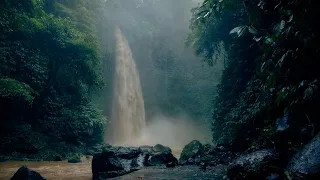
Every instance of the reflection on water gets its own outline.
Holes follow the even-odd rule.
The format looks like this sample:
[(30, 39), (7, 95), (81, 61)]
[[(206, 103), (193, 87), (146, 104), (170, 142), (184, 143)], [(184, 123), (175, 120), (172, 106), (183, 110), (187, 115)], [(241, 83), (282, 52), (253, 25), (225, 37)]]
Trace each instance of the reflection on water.
[(91, 168), (91, 157), (90, 159), (82, 158), (82, 163), (78, 163), (74, 164), (66, 162), (67, 161), (55, 162), (32, 162), (14, 161), (4, 162), (0, 163), (0, 180), (9, 180), (17, 170), (17, 169), (23, 165), (25, 165), (30, 168), (38, 172), (44, 177), (45, 177), (49, 180), (90, 180), (92, 179)]

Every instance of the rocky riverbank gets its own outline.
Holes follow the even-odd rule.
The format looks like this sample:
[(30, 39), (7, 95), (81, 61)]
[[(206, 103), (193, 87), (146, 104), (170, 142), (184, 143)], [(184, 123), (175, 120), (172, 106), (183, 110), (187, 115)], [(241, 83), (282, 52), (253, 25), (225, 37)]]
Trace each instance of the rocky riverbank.
[[(93, 150), (91, 153), (93, 156), (92, 163), (90, 158), (60, 162), (62, 164), (55, 164), (51, 162), (47, 164), (39, 165), (44, 162), (39, 162), (15, 163), (13, 167), (11, 162), (4, 162), (0, 164), (1, 170), (0, 180), (9, 179), (20, 165), (25, 165), (40, 173), (39, 175), (26, 167), (22, 166), (13, 177), (25, 176), (23, 177), (31, 177), (31, 180), (37, 180), (42, 178), (40, 175), (49, 179), (76, 179), (80, 180), (129, 179), (197, 179), (201, 180), (210, 179), (248, 180), (253, 179), (284, 180), (288, 179), (293, 180), (315, 180), (320, 178), (320, 133), (290, 156), (276, 148), (271, 148), (249, 149), (244, 152), (235, 152), (225, 146), (221, 145), (214, 146), (207, 144), (203, 145), (198, 141), (192, 141), (183, 148), (179, 161), (174, 157), (170, 148), (162, 145), (136, 147), (102, 146)], [(38, 163), (39, 166), (33, 166)]]
[[(86, 161), (84, 158), (81, 163), (71, 164), (66, 161), (58, 162), (6, 162), (0, 163), (0, 180), (7, 180), (11, 178), (20, 166), (25, 165), (36, 171), (40, 174), (45, 178), (49, 180), (92, 180), (91, 167), (91, 161)], [(173, 168), (168, 168), (164, 166), (153, 166), (149, 167), (144, 167), (143, 169), (118, 177), (110, 178), (110, 180), (115, 180), (150, 179), (155, 179), (164, 180), (175, 179), (180, 180), (184, 179), (188, 180), (218, 180), (222, 179), (226, 169), (224, 166), (210, 167), (205, 171), (203, 171), (197, 166), (177, 166)]]
[(208, 145), (203, 145), (197, 141), (193, 141), (186, 145), (182, 152), (179, 162), (180, 165), (200, 165), (201, 169), (205, 169), (208, 167), (215, 169), (215, 167), (223, 166), (226, 167), (226, 174), (225, 178), (232, 180), (250, 180), (254, 179), (287, 180), (313, 180), (320, 179), (320, 133), (310, 141), (295, 151), (291, 155), (276, 147), (272, 148), (253, 148), (243, 152), (235, 152), (226, 146), (220, 145), (214, 146)]

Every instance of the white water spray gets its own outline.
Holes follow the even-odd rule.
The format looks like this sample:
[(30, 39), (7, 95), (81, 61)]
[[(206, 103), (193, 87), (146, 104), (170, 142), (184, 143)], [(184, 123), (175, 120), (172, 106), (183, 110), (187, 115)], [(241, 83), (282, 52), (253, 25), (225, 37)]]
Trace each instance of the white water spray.
[(114, 145), (128, 145), (135, 139), (140, 136), (140, 134), (146, 125), (145, 120), (145, 114), (144, 103), (141, 88), (139, 75), (136, 68), (136, 65), (132, 56), (132, 53), (129, 46), (127, 41), (118, 27), (115, 32), (116, 46), (116, 58), (115, 67), (116, 71), (115, 73), (112, 108), (111, 117), (111, 123), (108, 130), (110, 133), (108, 137), (106, 137), (106, 141)]

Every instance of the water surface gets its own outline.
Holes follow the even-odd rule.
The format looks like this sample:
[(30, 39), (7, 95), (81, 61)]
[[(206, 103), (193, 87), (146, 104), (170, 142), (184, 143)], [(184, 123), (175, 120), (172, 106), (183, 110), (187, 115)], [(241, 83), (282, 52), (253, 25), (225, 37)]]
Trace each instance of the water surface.
[(92, 179), (91, 168), (91, 159), (82, 158), (83, 163), (68, 163), (67, 161), (51, 162), (47, 161), (39, 162), (31, 162), (17, 161), (13, 161), (1, 162), (0, 165), (0, 180), (9, 180), (14, 174), (18, 169), (20, 166), (25, 165), (30, 168), (38, 172), (44, 177), (45, 177), (49, 180), (90, 180)]

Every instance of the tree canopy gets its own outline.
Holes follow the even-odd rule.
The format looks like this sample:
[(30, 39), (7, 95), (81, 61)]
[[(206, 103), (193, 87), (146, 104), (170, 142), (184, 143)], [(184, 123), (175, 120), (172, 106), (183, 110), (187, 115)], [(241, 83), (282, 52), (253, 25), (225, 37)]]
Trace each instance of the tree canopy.
[[(83, 1), (82, 3), (69, 1), (17, 0), (13, 1), (5, 0), (0, 12), (1, 39), (0, 51), (2, 55), (0, 59), (0, 75), (1, 97), (0, 102), (4, 118), (1, 127), (1, 145), (0, 152), (6, 153), (16, 151), (22, 153), (28, 151), (37, 152), (51, 146), (58, 146), (61, 141), (75, 145), (82, 144), (90, 144), (102, 141), (105, 119), (92, 104), (90, 98), (91, 94), (104, 86), (101, 71), (101, 57), (97, 37), (94, 32), (93, 10), (88, 1)], [(36, 134), (39, 141), (35, 144), (24, 144), (34, 140), (32, 134)], [(25, 140), (21, 140), (17, 137), (12, 135), (12, 131), (23, 136)], [(14, 147), (18, 145), (18, 141), (21, 147)], [(79, 12), (81, 10), (88, 13)], [(31, 150), (29, 146), (34, 146)]]

